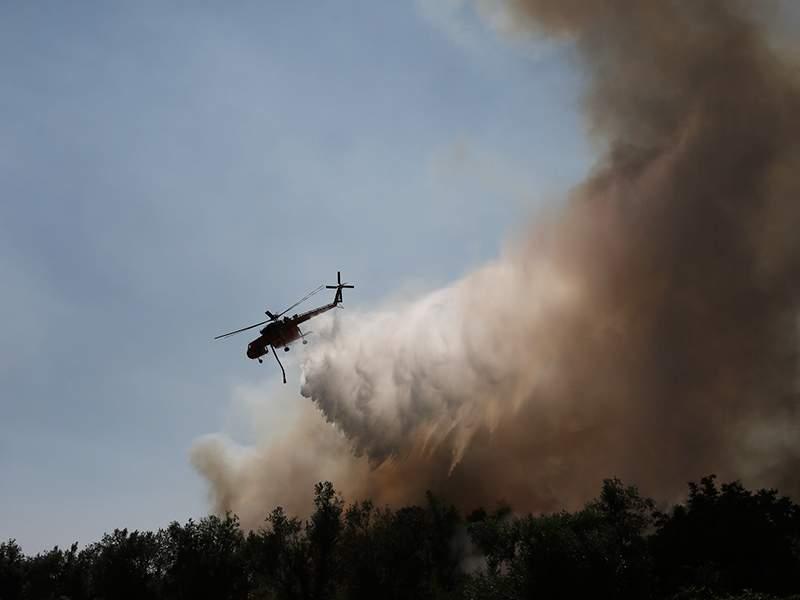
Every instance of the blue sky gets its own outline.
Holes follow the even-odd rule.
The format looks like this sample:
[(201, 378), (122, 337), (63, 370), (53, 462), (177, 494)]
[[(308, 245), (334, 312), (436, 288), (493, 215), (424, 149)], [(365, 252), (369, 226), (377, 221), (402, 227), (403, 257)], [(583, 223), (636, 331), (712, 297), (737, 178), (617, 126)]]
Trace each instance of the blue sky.
[[(225, 427), (235, 390), (262, 382), (265, 370), (242, 355), (248, 336), (212, 344), (213, 335), (257, 321), (265, 308), (280, 309), (340, 270), (357, 285), (346, 305), (367, 307), (404, 288), (443, 284), (497, 254), (508, 236), (523, 228), (537, 208), (556, 199), (588, 169), (590, 156), (579, 111), (580, 78), (567, 47), (501, 39), (465, 0), (428, 0), (384, 3), (329, 0), (320, 2), (128, 3), (4, 2), (0, 8), (0, 276), (0, 539), (15, 537), (28, 553), (71, 541), (90, 542), (114, 527), (153, 528), (207, 512), (206, 485), (190, 466), (187, 454), (194, 438)], [(296, 379), (286, 387), (301, 403)]]

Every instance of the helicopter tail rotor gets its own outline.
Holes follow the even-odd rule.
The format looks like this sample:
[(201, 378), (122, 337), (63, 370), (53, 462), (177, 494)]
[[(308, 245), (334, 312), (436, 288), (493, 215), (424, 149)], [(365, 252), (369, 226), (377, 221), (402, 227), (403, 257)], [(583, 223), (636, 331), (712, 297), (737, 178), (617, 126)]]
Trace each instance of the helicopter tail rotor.
[(343, 302), (342, 295), (342, 289), (349, 288), (351, 289), (355, 287), (345, 282), (344, 285), (341, 281), (341, 272), (337, 270), (337, 285), (326, 285), (325, 287), (328, 289), (336, 289), (335, 297), (333, 303), (338, 305)]

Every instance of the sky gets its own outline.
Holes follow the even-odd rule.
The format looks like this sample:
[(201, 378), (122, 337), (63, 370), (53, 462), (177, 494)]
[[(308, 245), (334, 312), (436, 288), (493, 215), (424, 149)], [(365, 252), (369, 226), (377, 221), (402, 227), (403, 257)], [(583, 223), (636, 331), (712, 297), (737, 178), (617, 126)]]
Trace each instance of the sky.
[[(345, 307), (369, 307), (395, 295), (442, 285), (492, 257), (542, 209), (558, 201), (589, 167), (592, 155), (580, 113), (581, 77), (568, 47), (497, 35), (503, 20), (485, 15), (467, 0), (271, 2), (142, 2), (118, 3), (3, 2), (0, 6), (0, 341), (0, 539), (16, 538), (28, 554), (74, 541), (88, 543), (117, 527), (152, 529), (208, 513), (207, 485), (188, 463), (189, 448), (200, 435), (237, 427), (231, 413), (242, 394), (276, 389), (275, 364), (259, 365), (243, 357), (248, 335), (214, 343), (213, 336), (260, 320), (265, 309), (280, 310), (319, 284), (332, 282), (338, 269), (357, 287), (345, 295)], [(304, 402), (292, 368), (281, 402)]]

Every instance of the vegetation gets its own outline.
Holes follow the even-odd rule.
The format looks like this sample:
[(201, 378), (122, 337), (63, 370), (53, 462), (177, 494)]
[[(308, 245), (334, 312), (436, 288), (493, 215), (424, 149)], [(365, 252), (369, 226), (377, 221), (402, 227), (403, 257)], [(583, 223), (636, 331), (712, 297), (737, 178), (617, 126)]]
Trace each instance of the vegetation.
[(800, 507), (772, 490), (747, 491), (738, 481), (718, 486), (713, 475), (689, 486), (688, 500), (665, 513), (657, 512), (652, 501), (617, 480), (605, 480), (599, 497), (579, 512), (517, 516), (508, 506), (475, 510), (464, 519), (455, 508), (428, 494), (426, 504), (390, 510), (364, 501), (347, 506), (330, 483), (316, 484), (314, 512), (306, 522), (287, 515), (280, 507), (270, 512), (261, 530), (244, 533), (234, 515), (173, 524), (157, 532), (117, 530), (79, 551), (76, 543), (66, 550), (56, 548), (29, 558), (13, 540), (0, 544), (0, 600), (115, 599), (387, 599), (511, 599), (515, 598), (578, 599), (768, 600), (774, 598), (795, 598), (800, 589)]

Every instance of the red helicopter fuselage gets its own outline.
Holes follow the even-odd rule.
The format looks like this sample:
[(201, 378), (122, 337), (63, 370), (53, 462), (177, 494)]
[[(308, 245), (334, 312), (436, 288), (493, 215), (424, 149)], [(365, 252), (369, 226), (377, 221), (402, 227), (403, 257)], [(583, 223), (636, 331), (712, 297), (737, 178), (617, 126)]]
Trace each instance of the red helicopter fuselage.
[(246, 354), (249, 359), (257, 359), (267, 354), (269, 346), (278, 347), (288, 347), (289, 344), (303, 337), (303, 335), (299, 328), (298, 324), (291, 319), (286, 318), (282, 321), (278, 321), (271, 323), (262, 329), (259, 337), (253, 340), (248, 344)]

